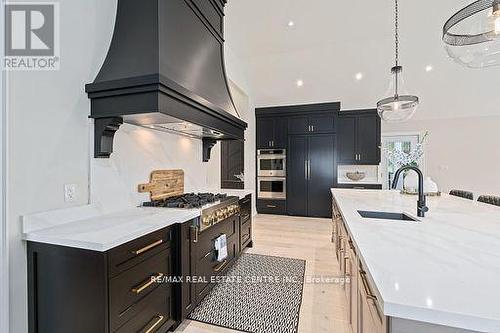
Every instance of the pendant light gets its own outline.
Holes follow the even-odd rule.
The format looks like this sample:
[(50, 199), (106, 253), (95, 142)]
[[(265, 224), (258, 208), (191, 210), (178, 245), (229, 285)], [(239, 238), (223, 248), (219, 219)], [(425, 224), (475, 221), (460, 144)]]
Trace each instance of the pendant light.
[(388, 122), (401, 122), (409, 120), (414, 114), (419, 104), (419, 99), (417, 96), (406, 94), (400, 94), (400, 91), (403, 91), (404, 81), (402, 76), (403, 68), (399, 63), (399, 11), (398, 0), (395, 0), (395, 66), (391, 68), (392, 77), (388, 93), (385, 95), (390, 97), (384, 98), (377, 103), (377, 109), (379, 114), (382, 119)]
[(481, 68), (500, 65), (500, 0), (479, 0), (467, 6), (456, 13), (446, 22), (443, 28), (443, 41), (449, 56), (457, 62), (469, 68)]

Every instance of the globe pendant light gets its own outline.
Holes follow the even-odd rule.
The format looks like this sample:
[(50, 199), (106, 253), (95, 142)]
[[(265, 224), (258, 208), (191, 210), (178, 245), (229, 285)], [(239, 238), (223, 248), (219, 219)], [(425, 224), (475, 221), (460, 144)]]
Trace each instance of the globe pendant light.
[(481, 68), (500, 65), (500, 0), (479, 0), (465, 7), (452, 16), (445, 24), (443, 28), (443, 41), (450, 57), (460, 64), (470, 68)]
[(400, 94), (404, 82), (402, 77), (403, 67), (399, 65), (399, 11), (398, 0), (395, 0), (395, 66), (391, 68), (392, 78), (389, 90), (386, 96), (391, 95), (391, 97), (384, 98), (377, 103), (377, 109), (379, 114), (382, 119), (388, 122), (401, 122), (409, 120), (414, 114), (419, 104), (419, 99), (417, 96), (405, 94)]

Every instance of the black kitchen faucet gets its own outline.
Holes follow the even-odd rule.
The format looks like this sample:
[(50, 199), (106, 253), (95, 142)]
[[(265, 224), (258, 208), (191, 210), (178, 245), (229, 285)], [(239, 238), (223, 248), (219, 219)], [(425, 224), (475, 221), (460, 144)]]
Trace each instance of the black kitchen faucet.
[(430, 209), (426, 205), (426, 199), (424, 191), (424, 179), (422, 171), (418, 168), (413, 166), (404, 166), (396, 171), (392, 185), (392, 189), (396, 189), (399, 177), (402, 172), (406, 170), (412, 170), (416, 172), (418, 176), (418, 186), (419, 198), (417, 202), (417, 213), (418, 217), (425, 217), (425, 213)]

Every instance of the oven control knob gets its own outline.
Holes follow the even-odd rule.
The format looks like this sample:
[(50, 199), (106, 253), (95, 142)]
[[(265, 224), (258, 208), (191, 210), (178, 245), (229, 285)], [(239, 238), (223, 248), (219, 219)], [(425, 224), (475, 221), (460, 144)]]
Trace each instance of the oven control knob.
[(205, 216), (204, 218), (203, 216), (202, 223), (203, 225), (208, 226), (210, 225), (210, 216)]

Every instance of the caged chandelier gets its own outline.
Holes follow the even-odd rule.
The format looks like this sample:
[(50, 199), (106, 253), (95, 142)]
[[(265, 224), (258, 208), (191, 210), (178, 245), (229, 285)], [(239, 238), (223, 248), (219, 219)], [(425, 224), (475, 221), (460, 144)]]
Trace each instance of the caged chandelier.
[(380, 100), (377, 104), (377, 109), (382, 120), (389, 122), (401, 122), (409, 120), (414, 114), (419, 104), (419, 99), (417, 96), (406, 94), (399, 94), (403, 89), (404, 82), (402, 76), (403, 68), (399, 63), (399, 11), (398, 0), (395, 0), (395, 66), (391, 68), (392, 77), (389, 90), (386, 96), (391, 96)]
[(443, 28), (443, 40), (446, 50), (451, 58), (462, 65), (471, 68), (482, 68), (500, 65), (500, 0), (480, 0), (472, 3), (454, 14), (445, 24)]

